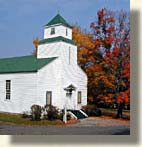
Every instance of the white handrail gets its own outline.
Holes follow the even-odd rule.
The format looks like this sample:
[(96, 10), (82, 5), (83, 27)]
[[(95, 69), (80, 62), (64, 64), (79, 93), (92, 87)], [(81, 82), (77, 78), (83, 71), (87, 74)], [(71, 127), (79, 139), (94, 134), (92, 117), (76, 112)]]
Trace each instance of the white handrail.
[(67, 112), (70, 113), (77, 121), (78, 118), (70, 111)]
[(79, 110), (81, 113), (87, 117), (89, 116), (84, 112), (81, 110)]

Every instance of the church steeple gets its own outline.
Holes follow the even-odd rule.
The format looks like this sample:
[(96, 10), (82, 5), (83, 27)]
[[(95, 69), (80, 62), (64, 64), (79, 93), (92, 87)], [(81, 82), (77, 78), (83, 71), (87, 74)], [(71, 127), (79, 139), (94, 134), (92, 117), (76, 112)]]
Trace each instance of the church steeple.
[(60, 59), (62, 63), (72, 66), (74, 63), (76, 66), (77, 62), (77, 47), (75, 43), (72, 39), (72, 29), (68, 22), (59, 14), (57, 14), (46, 26), (45, 24), (44, 33), (44, 37), (43, 39), (39, 41), (38, 46), (37, 54), (37, 58), (45, 58), (54, 57), (58, 57), (58, 59)]
[(54, 25), (61, 24), (67, 27), (71, 27), (69, 23), (58, 13), (54, 18), (45, 25), (47, 27)]
[(69, 39), (72, 39), (72, 29), (69, 23), (58, 13), (54, 18), (45, 25), (44, 32), (44, 39), (53, 38), (53, 37), (57, 37), (61, 36)]

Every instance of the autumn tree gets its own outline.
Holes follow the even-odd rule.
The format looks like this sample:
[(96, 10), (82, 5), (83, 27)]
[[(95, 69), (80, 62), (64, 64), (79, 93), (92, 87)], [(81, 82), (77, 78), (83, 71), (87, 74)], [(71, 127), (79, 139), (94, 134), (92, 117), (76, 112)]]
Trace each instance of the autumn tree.
[[(102, 63), (104, 59), (103, 60), (103, 56), (98, 49), (97, 47), (96, 49), (96, 44), (95, 42), (92, 34), (87, 32), (87, 31), (82, 30), (80, 27), (76, 26), (74, 26), (73, 29), (73, 40), (77, 43), (78, 49), (78, 63), (81, 67), (87, 74), (88, 78), (88, 102), (91, 103), (95, 103), (98, 101), (97, 96), (101, 94), (104, 94), (111, 90), (113, 86), (112, 85), (110, 81), (113, 80), (113, 76), (112, 78), (111, 75), (107, 75), (103, 70)], [(107, 78), (105, 77), (109, 76), (109, 78)]]
[[(117, 81), (115, 82), (119, 83), (117, 85), (116, 91), (117, 89), (118, 99), (116, 99), (120, 102), (129, 102), (130, 92), (130, 29), (129, 14), (125, 12), (121, 11), (119, 14), (118, 19), (118, 24), (116, 24), (117, 28), (115, 32), (115, 46), (117, 49), (118, 50), (117, 56), (113, 53), (114, 55), (113, 56), (118, 58), (115, 58), (117, 63), (117, 67), (118, 67), (116, 71), (117, 77)], [(122, 95), (124, 96), (119, 96)]]
[[(85, 69), (86, 72), (88, 77), (88, 92), (89, 102), (90, 100), (95, 103), (99, 100), (101, 96), (107, 95), (108, 92), (113, 91), (114, 87), (114, 79), (113, 75), (110, 74), (104, 70), (105, 67), (104, 62), (104, 58), (102, 53), (103, 51), (103, 46), (110, 50), (111, 44), (113, 44), (109, 41), (112, 40), (111, 32), (113, 29), (112, 25), (114, 22), (114, 20), (112, 19), (107, 18), (106, 21), (107, 22), (106, 24), (105, 25), (101, 24), (103, 20), (102, 20), (100, 16), (103, 16), (104, 18), (104, 12), (98, 12), (99, 18), (98, 25), (101, 25), (101, 27), (98, 26), (93, 23), (92, 22), (91, 26), (94, 30), (94, 32), (88, 33), (87, 33), (83, 31), (78, 27), (74, 27), (73, 32), (73, 38), (76, 42), (78, 46), (78, 62), (82, 69)], [(107, 32), (106, 29), (106, 28), (107, 23), (109, 24), (111, 28), (107, 28)]]
[(125, 103), (129, 102), (130, 92), (130, 33), (129, 16), (126, 12), (121, 11), (118, 16), (116, 24), (115, 22), (115, 27), (114, 38), (113, 47), (112, 51), (110, 55), (105, 54), (107, 55), (105, 57), (110, 69), (112, 70), (112, 72), (115, 76), (116, 89), (115, 94), (117, 98), (117, 102), (120, 103), (125, 102)]
[(93, 37), (95, 44), (95, 49), (97, 49), (103, 57), (103, 61), (100, 63), (98, 64), (101, 64), (102, 72), (101, 77), (99, 74), (99, 79), (97, 82), (97, 83), (99, 87), (100, 93), (97, 97), (105, 102), (110, 102), (112, 98), (110, 96), (115, 90), (115, 76), (116, 75), (112, 74), (112, 70), (107, 63), (105, 56), (110, 56), (113, 48), (114, 40), (115, 24), (114, 13), (104, 8), (97, 12), (97, 21), (91, 23), (90, 28), (92, 29)]
[(73, 26), (73, 39), (76, 43), (78, 48), (78, 56), (77, 60), (78, 58), (78, 63), (82, 69), (86, 72), (87, 67), (91, 65), (94, 61), (93, 53), (94, 49), (94, 42), (92, 34), (89, 33), (84, 30), (83, 30), (78, 26)]
[[(96, 88), (98, 87), (97, 82), (99, 80), (100, 76), (99, 75), (102, 74), (98, 72), (98, 73), (94, 73), (94, 71), (98, 71), (98, 70), (102, 71), (101, 66), (99, 63), (101, 62), (103, 58), (101, 54), (97, 51), (97, 48), (95, 51), (95, 43), (92, 34), (87, 32), (88, 31), (83, 30), (78, 26), (74, 26), (73, 29), (73, 39), (76, 43), (78, 47), (78, 63), (83, 70), (87, 73), (88, 79), (88, 100), (89, 102), (93, 102), (94, 101), (93, 96), (98, 94), (100, 91), (101, 93), (100, 88)], [(98, 78), (97, 80), (96, 76), (98, 74)]]
[(126, 12), (121, 11), (116, 13), (106, 9), (101, 9), (97, 14), (98, 18), (96, 22), (91, 23), (90, 28), (91, 26), (91, 33), (83, 32), (80, 27), (73, 27), (73, 38), (78, 46), (78, 63), (87, 74), (88, 78), (88, 90), (89, 102), (97, 103), (101, 101), (106, 102), (104, 103), (111, 102), (129, 102), (130, 88), (130, 44), (129, 18)]
[(108, 10), (104, 8), (99, 11), (98, 10), (97, 17), (97, 21), (91, 23), (90, 27), (92, 30), (93, 36), (95, 43), (95, 48), (97, 48), (102, 54), (109, 53), (111, 50), (113, 46), (114, 37), (115, 27), (115, 23), (114, 14), (113, 12)]

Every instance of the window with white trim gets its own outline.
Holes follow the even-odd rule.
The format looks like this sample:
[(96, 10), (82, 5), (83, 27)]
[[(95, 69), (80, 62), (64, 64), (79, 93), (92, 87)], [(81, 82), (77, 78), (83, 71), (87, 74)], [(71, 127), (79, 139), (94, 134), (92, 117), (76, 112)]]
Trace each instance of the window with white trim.
[(11, 80), (6, 80), (6, 100), (10, 100), (11, 96)]
[(52, 105), (52, 91), (47, 91), (46, 94), (46, 105)]
[(78, 104), (81, 104), (82, 95), (81, 91), (78, 91)]

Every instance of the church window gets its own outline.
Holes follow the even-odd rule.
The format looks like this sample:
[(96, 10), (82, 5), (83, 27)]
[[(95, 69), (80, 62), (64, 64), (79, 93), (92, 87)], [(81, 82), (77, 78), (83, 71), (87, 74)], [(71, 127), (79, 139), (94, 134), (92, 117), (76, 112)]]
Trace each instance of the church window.
[(46, 94), (46, 105), (52, 105), (52, 92), (51, 91), (47, 91)]
[(51, 28), (51, 35), (55, 34), (55, 28)]
[(78, 91), (78, 104), (82, 104), (81, 103), (82, 96), (81, 91)]
[(11, 80), (6, 80), (6, 100), (10, 100), (11, 94)]

